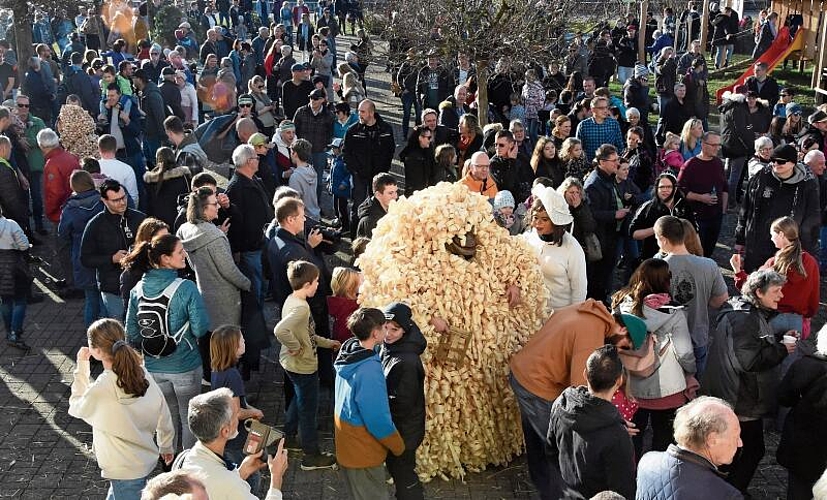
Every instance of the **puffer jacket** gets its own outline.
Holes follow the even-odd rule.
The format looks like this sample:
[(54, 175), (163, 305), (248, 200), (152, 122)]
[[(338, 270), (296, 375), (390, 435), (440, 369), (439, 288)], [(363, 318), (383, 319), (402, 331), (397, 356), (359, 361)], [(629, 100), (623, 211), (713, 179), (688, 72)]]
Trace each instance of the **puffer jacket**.
[(799, 224), (799, 238), (804, 249), (812, 255), (818, 255), (818, 240), (820, 231), (821, 211), (818, 182), (810, 170), (802, 164), (797, 164), (791, 177), (783, 181), (775, 176), (770, 166), (764, 168), (751, 178), (747, 186), (735, 231), (735, 243), (746, 246), (743, 267), (746, 272), (753, 272), (777, 251), (768, 236), (772, 222), (779, 217), (790, 216)]
[(702, 392), (725, 400), (731, 404), (739, 417), (759, 419), (772, 410), (779, 378), (778, 367), (787, 356), (786, 348), (776, 340), (768, 321), (774, 313), (751, 305), (741, 297), (732, 298), (720, 311), (710, 348), (707, 367), (701, 385)]
[[(145, 364), (148, 372), (173, 373), (185, 373), (200, 367), (202, 362), (196, 339), (205, 336), (209, 329), (209, 319), (201, 295), (192, 281), (184, 280), (169, 303), (168, 315), (170, 334), (177, 332), (188, 321), (189, 325), (175, 351), (168, 356), (160, 358), (145, 356)], [(145, 295), (151, 297), (158, 296), (178, 276), (176, 269), (151, 269), (144, 274), (140, 284)], [(126, 318), (126, 332), (128, 341), (134, 345), (140, 343), (141, 335), (137, 316), (138, 300), (138, 286), (131, 291)]]
[[(132, 247), (137, 229), (146, 217), (143, 213), (128, 208), (123, 216), (111, 213), (107, 210), (103, 210), (91, 219), (84, 230), (81, 242), (81, 261), (82, 265), (96, 270), (96, 277), (100, 291), (119, 295), (121, 289), (120, 282), (121, 268), (119, 264), (112, 263), (111, 257), (120, 250), (128, 250)], [(129, 229), (129, 235), (123, 230), (124, 223)]]
[[(684, 311), (680, 308), (667, 307), (656, 309), (644, 305), (642, 318), (647, 327), (647, 331), (656, 337), (655, 348), (657, 352), (662, 354), (660, 366), (653, 374), (645, 378), (631, 375), (630, 380), (631, 391), (635, 398), (649, 400), (658, 399), (681, 392), (686, 389), (686, 382), (685, 375), (695, 373), (696, 368), (693, 348)], [(632, 314), (632, 299), (628, 297), (620, 306), (622, 312)], [(667, 355), (677, 357), (678, 364), (664, 359)]]
[(695, 500), (701, 497), (718, 500), (740, 500), (744, 497), (736, 488), (728, 483), (713, 464), (700, 455), (671, 444), (666, 451), (645, 453), (638, 465), (636, 500)]
[(105, 208), (97, 190), (92, 189), (81, 193), (73, 193), (70, 197), (63, 209), (58, 227), (58, 238), (65, 241), (71, 245), (71, 253), (74, 281), (76, 288), (88, 289), (96, 286), (95, 271), (81, 264), (81, 242), (84, 231), (89, 221)]

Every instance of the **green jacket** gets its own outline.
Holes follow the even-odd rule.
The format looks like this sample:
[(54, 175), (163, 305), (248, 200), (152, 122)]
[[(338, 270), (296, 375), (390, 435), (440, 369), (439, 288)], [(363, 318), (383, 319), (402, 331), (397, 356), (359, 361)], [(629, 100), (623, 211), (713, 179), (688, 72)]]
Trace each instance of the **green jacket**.
[(29, 150), (26, 155), (30, 167), (30, 171), (37, 172), (43, 172), (45, 163), (44, 155), (38, 145), (36, 137), (38, 132), (46, 128), (46, 126), (43, 120), (31, 114), (30, 113), (26, 123), (26, 129), (25, 133), (27, 142), (29, 146)]

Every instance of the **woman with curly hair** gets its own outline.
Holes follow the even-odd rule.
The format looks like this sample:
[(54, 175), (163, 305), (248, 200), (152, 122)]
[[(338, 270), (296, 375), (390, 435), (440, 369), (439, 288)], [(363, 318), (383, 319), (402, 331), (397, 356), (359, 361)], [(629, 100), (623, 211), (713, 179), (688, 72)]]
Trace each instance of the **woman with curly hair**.
[(582, 181), (586, 175), (590, 173), (590, 169), (582, 146), (582, 142), (577, 138), (569, 137), (563, 143), (560, 149), (559, 157), (565, 166), (566, 177), (574, 177)]

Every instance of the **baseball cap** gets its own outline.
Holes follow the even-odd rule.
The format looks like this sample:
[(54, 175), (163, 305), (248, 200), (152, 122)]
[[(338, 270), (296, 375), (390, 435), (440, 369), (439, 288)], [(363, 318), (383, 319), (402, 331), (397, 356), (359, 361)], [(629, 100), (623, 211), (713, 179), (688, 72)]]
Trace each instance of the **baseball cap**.
[(297, 63), (291, 66), (291, 71), (304, 71), (304, 65), (300, 63)]
[(341, 138), (334, 138), (328, 146), (330, 148), (341, 148), (343, 143), (343, 139)]
[(309, 98), (313, 100), (322, 99), (326, 98), (326, 92), (320, 89), (315, 89), (309, 93)]

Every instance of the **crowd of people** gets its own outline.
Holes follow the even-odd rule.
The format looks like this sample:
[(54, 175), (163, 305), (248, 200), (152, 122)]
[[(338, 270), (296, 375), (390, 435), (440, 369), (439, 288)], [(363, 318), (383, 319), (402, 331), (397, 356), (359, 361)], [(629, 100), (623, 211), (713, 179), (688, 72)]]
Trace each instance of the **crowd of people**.
[[(788, 499), (811, 498), (827, 465), (823, 435), (827, 334), (814, 332), (822, 273), (827, 269), (827, 107), (805, 111), (759, 61), (747, 82), (723, 97), (720, 131), (710, 127), (709, 64), (691, 21), (700, 16), (691, 2), (677, 24), (671, 8), (640, 22), (632, 15), (575, 38), (549, 67), (520, 67), (507, 60), (495, 61), (488, 84), (489, 108), (479, 109), (477, 70), (467, 53), (445, 54), (438, 44), (406, 50), (398, 64), (389, 64), (390, 90), (399, 98), (402, 137), (367, 95), (366, 69), (375, 61), (358, 2), (263, 2), (217, 0), (214, 5), (188, 4), (171, 47), (146, 40), (149, 12), (117, 1), (70, 16), (37, 13), (33, 27), (36, 56), (17, 62), (13, 43), (0, 39), (0, 133), (0, 295), (8, 345), (26, 353), (25, 316), (32, 294), (31, 247), (54, 237), (54, 255), (46, 256), (64, 299), (83, 299), (88, 346), (78, 352), (69, 412), (92, 425), (94, 452), (113, 499), (159, 498), (168, 493), (217, 498), (254, 498), (261, 489), (261, 469), (271, 472), (267, 499), (280, 499), (289, 451), (301, 452), (301, 470), (341, 468), (354, 499), (387, 498), (386, 469), (399, 499), (424, 498), (415, 468), (426, 426), (423, 330), (446, 332), (445, 324), (416, 325), (409, 305), (391, 302), (384, 309), (360, 308), (358, 258), (395, 200), (442, 182), (456, 182), (490, 200), (492, 219), (535, 252), (553, 314), (511, 362), (511, 387), (520, 407), (530, 476), (542, 498), (688, 498), (700, 488), (719, 498), (749, 498), (748, 488), (764, 453), (765, 421), (783, 432), (776, 459), (789, 471)], [(284, 380), (284, 416), (251, 405), (244, 386), (275, 339)], [(724, 215), (737, 211), (731, 266), (740, 296), (731, 297), (717, 261)], [(711, 16), (716, 68), (728, 64), (734, 31), (730, 6)], [(335, 454), (319, 446), (319, 395), (324, 388), (334, 391)], [(250, 442), (249, 420), (279, 422), (284, 437), (270, 458)], [(759, 53), (779, 33), (777, 13), (766, 13), (754, 30)], [(646, 29), (650, 61), (638, 61), (635, 40)], [(331, 270), (329, 255), (344, 248), (355, 260)], [(264, 309), (276, 309), (275, 331), (267, 330)], [(396, 156), (403, 166), (404, 180), (389, 172)], [(0, 30), (9, 38), (8, 16), (0, 15)], [(150, 479), (159, 461), (171, 471)], [(608, 88), (614, 78), (623, 86), (618, 96)], [(193, 21), (207, 29), (198, 41)], [(93, 359), (103, 366), (93, 379)]]

